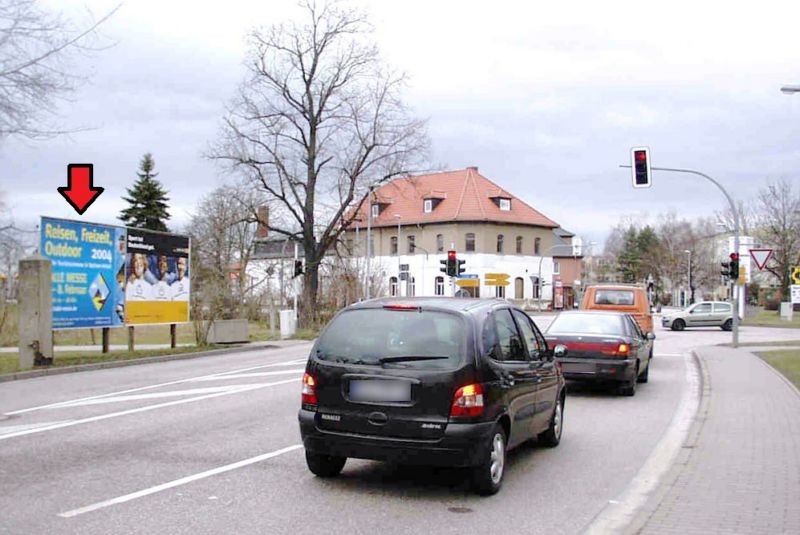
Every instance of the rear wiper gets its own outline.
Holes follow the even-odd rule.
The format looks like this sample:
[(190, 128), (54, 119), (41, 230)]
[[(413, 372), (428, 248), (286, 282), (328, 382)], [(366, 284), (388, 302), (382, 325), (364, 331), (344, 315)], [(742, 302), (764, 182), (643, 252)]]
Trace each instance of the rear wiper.
[(413, 356), (409, 355), (407, 356), (395, 356), (379, 358), (378, 360), (381, 364), (390, 363), (410, 361), (439, 360), (445, 360), (451, 358), (447, 356)]

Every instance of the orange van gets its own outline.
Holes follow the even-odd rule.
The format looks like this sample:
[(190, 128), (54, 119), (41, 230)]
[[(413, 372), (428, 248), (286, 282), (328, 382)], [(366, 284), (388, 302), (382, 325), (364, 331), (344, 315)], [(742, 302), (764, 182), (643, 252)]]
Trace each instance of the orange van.
[(632, 315), (644, 333), (653, 332), (653, 324), (651, 308), (647, 292), (644, 287), (635, 285), (617, 284), (588, 285), (579, 308), (585, 310), (599, 310), (624, 312)]

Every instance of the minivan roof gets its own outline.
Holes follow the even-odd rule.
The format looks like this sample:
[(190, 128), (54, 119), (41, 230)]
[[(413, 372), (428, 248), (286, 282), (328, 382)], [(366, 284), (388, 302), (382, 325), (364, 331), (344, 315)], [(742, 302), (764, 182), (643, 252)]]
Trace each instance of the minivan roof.
[(410, 305), (463, 312), (470, 312), (502, 303), (505, 304), (511, 304), (502, 299), (470, 298), (444, 297), (438, 296), (436, 297), (386, 297), (373, 299), (354, 304), (349, 307), (352, 309), (369, 308), (381, 308), (388, 305)]

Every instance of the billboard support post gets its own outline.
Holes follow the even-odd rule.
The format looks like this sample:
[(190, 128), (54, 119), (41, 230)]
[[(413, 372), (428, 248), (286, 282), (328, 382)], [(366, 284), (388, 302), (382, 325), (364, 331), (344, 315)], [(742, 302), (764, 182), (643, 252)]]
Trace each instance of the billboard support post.
[(102, 353), (109, 353), (109, 342), (110, 328), (104, 327), (102, 330)]
[(174, 324), (170, 324), (170, 340), (171, 348), (174, 349), (176, 348), (176, 324), (172, 323)]
[(133, 325), (129, 325), (128, 328), (128, 352), (133, 352), (134, 350), (135, 343), (134, 336), (134, 329), (135, 329)]

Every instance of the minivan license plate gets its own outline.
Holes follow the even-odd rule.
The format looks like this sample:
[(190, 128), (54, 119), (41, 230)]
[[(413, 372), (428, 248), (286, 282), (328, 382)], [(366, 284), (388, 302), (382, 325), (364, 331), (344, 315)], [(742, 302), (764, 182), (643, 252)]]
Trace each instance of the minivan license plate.
[(366, 380), (357, 379), (350, 381), (350, 387), (349, 396), (352, 401), (381, 402), (408, 402), (411, 398), (411, 383), (406, 381)]

